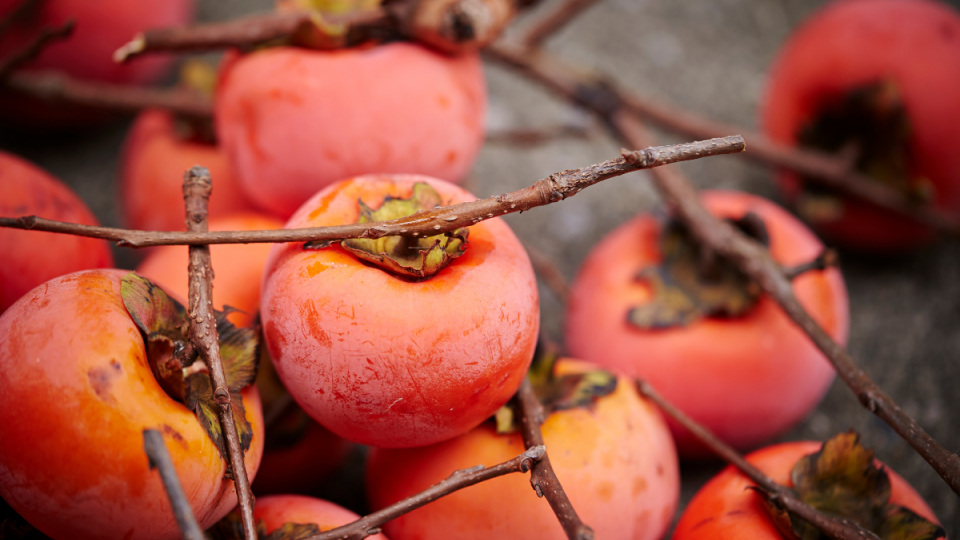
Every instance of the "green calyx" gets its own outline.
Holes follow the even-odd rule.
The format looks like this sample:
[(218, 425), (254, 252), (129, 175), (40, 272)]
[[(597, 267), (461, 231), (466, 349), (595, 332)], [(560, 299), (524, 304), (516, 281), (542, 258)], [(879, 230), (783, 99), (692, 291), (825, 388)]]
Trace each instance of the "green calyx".
[[(707, 262), (700, 245), (680, 221), (672, 220), (664, 226), (660, 242), (662, 261), (658, 266), (646, 268), (639, 272), (636, 279), (649, 285), (653, 296), (650, 302), (631, 308), (627, 315), (628, 324), (643, 330), (655, 330), (686, 326), (704, 317), (736, 317), (746, 314), (755, 305), (761, 294), (760, 287), (729, 261), (717, 255)], [(740, 219), (731, 221), (733, 225), (765, 245), (770, 244), (766, 228), (759, 216), (749, 212)]]
[[(829, 514), (846, 518), (875, 533), (884, 540), (931, 540), (946, 536), (943, 529), (904, 507), (890, 504), (891, 488), (889, 477), (885, 469), (875, 464), (873, 451), (861, 446), (858, 433), (851, 431), (840, 434), (825, 442), (819, 452), (801, 458), (795, 465), (791, 474), (794, 489), (802, 501), (815, 508)], [(819, 530), (800, 518), (782, 510), (771, 510), (773, 517), (786, 537), (801, 540), (818, 540), (825, 537)]]
[[(189, 321), (185, 308), (166, 294), (161, 288), (142, 276), (131, 272), (122, 279), (121, 294), (125, 307), (141, 332), (146, 346), (147, 360), (156, 379), (167, 394), (193, 411), (224, 459), (227, 455), (224, 437), (219, 419), (219, 407), (214, 398), (213, 386), (206, 366), (200, 358), (185, 354), (189, 347), (187, 334)], [(252, 440), (252, 427), (246, 416), (240, 391), (251, 384), (256, 376), (259, 352), (259, 334), (256, 330), (234, 326), (226, 317), (233, 309), (227, 308), (223, 311), (215, 311), (221, 358), (242, 448), (248, 450)]]
[[(902, 194), (909, 200), (919, 203), (929, 203), (935, 195), (932, 183), (926, 178), (913, 175), (911, 149), (912, 126), (897, 85), (893, 80), (885, 79), (851, 89), (823, 106), (815, 118), (803, 127), (797, 135), (798, 144), (833, 154), (850, 163), (851, 168)], [(842, 198), (836, 192), (808, 180), (804, 185), (804, 191), (797, 204), (798, 210), (807, 220), (824, 222), (839, 219), (843, 212)]]
[[(416, 279), (425, 279), (434, 275), (464, 253), (467, 246), (468, 228), (460, 228), (451, 232), (425, 237), (387, 236), (375, 239), (364, 238), (343, 240), (340, 246), (355, 256), (378, 266), (394, 274)], [(430, 210), (442, 204), (442, 198), (428, 183), (415, 183), (410, 198), (387, 198), (378, 209), (373, 210), (362, 201), (358, 201), (361, 213), (358, 223), (369, 223), (393, 220), (413, 215), (421, 211)], [(316, 246), (306, 244), (305, 249), (311, 249)]]

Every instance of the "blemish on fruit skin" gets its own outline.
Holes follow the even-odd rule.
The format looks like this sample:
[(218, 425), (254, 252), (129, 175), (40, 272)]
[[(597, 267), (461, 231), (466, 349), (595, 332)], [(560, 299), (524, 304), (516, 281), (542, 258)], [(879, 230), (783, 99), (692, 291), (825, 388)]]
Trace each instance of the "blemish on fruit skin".
[(632, 491), (632, 496), (636, 497), (643, 493), (647, 488), (647, 482), (644, 477), (638, 477), (634, 479)]
[(172, 439), (182, 446), (184, 449), (188, 449), (189, 446), (183, 435), (171, 426), (165, 423), (162, 427), (163, 432), (168, 438)]
[(691, 528), (691, 532), (715, 520), (715, 517), (707, 517), (696, 524)]
[(122, 373), (122, 368), (115, 359), (111, 359), (110, 363), (106, 366), (98, 366), (89, 369), (87, 373), (88, 379), (91, 386), (98, 398), (107, 403), (113, 403), (116, 401), (110, 390), (112, 385), (112, 381)]
[(597, 496), (599, 500), (603, 502), (607, 502), (611, 500), (613, 496), (615, 487), (613, 483), (608, 481), (603, 481), (598, 485), (597, 492)]

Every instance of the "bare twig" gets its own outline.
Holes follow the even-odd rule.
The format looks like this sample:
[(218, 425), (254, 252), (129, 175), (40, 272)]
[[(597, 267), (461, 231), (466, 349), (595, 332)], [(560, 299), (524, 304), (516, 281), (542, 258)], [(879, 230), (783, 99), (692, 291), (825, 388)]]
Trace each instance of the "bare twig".
[(521, 128), (487, 132), (486, 143), (491, 144), (504, 144), (522, 146), (534, 146), (562, 139), (587, 139), (591, 134), (591, 130), (582, 126), (568, 124), (538, 128)]
[(0, 21), (0, 38), (16, 25), (21, 23), (22, 19), (28, 15), (42, 4), (44, 0), (22, 0), (18, 5), (8, 12), (6, 16)]
[(808, 505), (798, 498), (792, 490), (777, 483), (749, 462), (735, 450), (686, 415), (666, 400), (650, 385), (644, 381), (637, 381), (636, 386), (640, 394), (654, 402), (669, 416), (689, 431), (702, 443), (720, 457), (738, 469), (760, 487), (764, 496), (780, 508), (791, 512), (812, 524), (831, 539), (838, 540), (860, 540), (864, 539), (879, 540), (878, 536), (853, 521), (828, 515)]
[[(553, 469), (547, 454), (532, 468), (530, 481), (538, 496), (545, 497), (556, 515), (569, 540), (592, 540), (595, 532), (580, 520)], [(525, 377), (515, 397), (515, 408), (519, 416), (521, 432), (525, 445), (529, 448), (542, 447), (544, 443), (541, 428), (544, 418), (543, 408), (535, 394), (529, 379)]]
[[(189, 246), (189, 287), (188, 298), (189, 336), (209, 368), (215, 399), (220, 409), (220, 419), (224, 432), (234, 484), (236, 488), (246, 540), (257, 540), (253, 514), (253, 497), (246, 471), (243, 451), (239, 438), (221, 359), (216, 319), (213, 308), (212, 289), (213, 272), (209, 246)], [(195, 165), (185, 174), (183, 186), (187, 229), (193, 232), (206, 232), (208, 227), (208, 204), (212, 186), (209, 170)]]
[(541, 46), (544, 41), (553, 35), (587, 9), (598, 2), (598, 0), (565, 0), (559, 6), (535, 23), (526, 33), (523, 39), (525, 47), (532, 50)]
[(627, 110), (646, 118), (666, 128), (697, 138), (708, 138), (729, 133), (743, 133), (750, 150), (744, 157), (791, 169), (825, 186), (860, 198), (882, 208), (908, 216), (948, 234), (960, 235), (960, 218), (930, 205), (922, 206), (914, 203), (898, 192), (850, 169), (848, 162), (817, 151), (792, 147), (775, 142), (761, 134), (747, 131), (738, 127), (716, 122), (676, 108), (656, 103), (618, 88), (594, 75), (587, 74), (539, 51), (535, 52), (498, 44), (483, 51), (488, 57), (511, 67), (557, 92), (578, 104), (607, 117), (613, 112)]
[(75, 79), (56, 72), (18, 72), (10, 75), (5, 82), (8, 87), (21, 93), (52, 102), (62, 102), (121, 112), (138, 112), (146, 108), (162, 108), (181, 115), (199, 118), (212, 118), (212, 103), (197, 92), (183, 88), (162, 89), (121, 85)]
[(273, 243), (315, 241), (319, 242), (351, 238), (375, 238), (394, 235), (413, 236), (434, 235), (477, 223), (484, 220), (561, 201), (598, 182), (634, 171), (702, 157), (738, 152), (744, 149), (742, 138), (733, 136), (720, 139), (659, 147), (625, 153), (623, 157), (579, 169), (573, 169), (556, 173), (527, 188), (485, 199), (438, 208), (391, 221), (312, 228), (262, 231), (188, 232), (168, 232), (138, 231), (65, 223), (32, 216), (17, 218), (0, 218), (0, 227), (56, 232), (116, 241), (122, 246), (141, 247), (164, 245), (191, 245), (237, 243)]
[(152, 429), (143, 429), (144, 450), (148, 457), (150, 469), (157, 469), (169, 498), (175, 518), (184, 540), (205, 540), (203, 533), (194, 515), (178, 478), (173, 464), (160, 432)]
[(59, 27), (45, 27), (27, 43), (4, 58), (0, 62), (0, 81), (4, 80), (15, 70), (27, 62), (35, 58), (45, 47), (54, 42), (70, 36), (75, 28), (75, 21), (71, 19)]
[(539, 250), (525, 243), (525, 248), (535, 271), (538, 274), (545, 284), (562, 304), (566, 304), (570, 293), (570, 286), (568, 282), (552, 260)]
[(783, 268), (783, 273), (785, 278), (792, 281), (804, 273), (815, 270), (821, 271), (831, 267), (836, 267), (839, 263), (839, 256), (835, 250), (828, 248), (822, 251), (815, 259), (795, 266)]
[(526, 449), (523, 453), (510, 460), (491, 467), (479, 466), (456, 471), (446, 479), (417, 494), (341, 527), (334, 528), (308, 538), (304, 540), (359, 540), (379, 533), (382, 525), (431, 502), (459, 490), (487, 480), (513, 473), (526, 473), (546, 456), (545, 447), (541, 445)]

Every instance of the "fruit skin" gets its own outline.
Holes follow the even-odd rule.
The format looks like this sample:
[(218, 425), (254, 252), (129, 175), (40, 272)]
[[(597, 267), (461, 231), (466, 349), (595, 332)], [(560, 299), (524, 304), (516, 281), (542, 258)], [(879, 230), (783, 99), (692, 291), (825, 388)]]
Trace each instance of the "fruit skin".
[(216, 103), (217, 130), (223, 148), (235, 166), (241, 185), (253, 202), (276, 214), (287, 218), (314, 193), (336, 181), (358, 175), (374, 173), (408, 173), (423, 174), (457, 182), (468, 172), (483, 142), (486, 92), (481, 62), (474, 53), (451, 58), (412, 44), (393, 43), (368, 49), (317, 51), (278, 47), (249, 54), (224, 65)]
[[(848, 0), (832, 3), (804, 23), (785, 44), (772, 68), (761, 113), (765, 133), (776, 141), (796, 146), (798, 133), (825, 104), (853, 88), (885, 79), (895, 81), (911, 124), (909, 150), (912, 156), (910, 176), (927, 178), (934, 186), (933, 205), (945, 211), (960, 215), (960, 156), (954, 150), (960, 143), (960, 101), (956, 97), (960, 92), (960, 15), (944, 3), (924, 0)], [(929, 228), (867, 203), (849, 199), (843, 199), (843, 216), (836, 221), (817, 223), (817, 229), (832, 240), (862, 251), (887, 252), (911, 249), (934, 237)], [(794, 199), (800, 194), (801, 182), (795, 173), (786, 171), (779, 174), (780, 185), (789, 199)]]
[[(19, 298), (35, 287), (50, 279), (79, 270), (111, 267), (115, 264), (107, 241), (60, 234), (0, 228), (0, 240), (4, 261), (0, 268), (0, 312), (6, 310)], [(87, 207), (68, 187), (38, 167), (14, 155), (0, 152), (0, 216), (15, 217), (34, 215), (54, 220), (91, 225), (100, 225)]]
[[(337, 435), (359, 443), (391, 447), (418, 446), (438, 442), (466, 432), (493, 414), (516, 391), (532, 359), (539, 327), (539, 299), (534, 274), (525, 250), (506, 224), (498, 217), (471, 226), (466, 252), (430, 279), (414, 283), (360, 261), (337, 245), (317, 251), (305, 251), (300, 243), (275, 245), (265, 269), (261, 301), (265, 339), (281, 380), (306, 412)], [(359, 215), (358, 199), (376, 209), (386, 196), (409, 197), (415, 182), (427, 182), (437, 190), (445, 202), (456, 203), (475, 199), (459, 187), (436, 179), (411, 175), (381, 175), (356, 178), (335, 184), (315, 195), (286, 223), (288, 228), (356, 223)]]
[[(551, 463), (580, 518), (594, 529), (597, 538), (645, 540), (660, 539), (671, 523), (679, 495), (679, 478), (677, 458), (669, 432), (655, 405), (640, 399), (629, 380), (621, 376), (613, 394), (599, 398), (593, 406), (556, 412), (548, 416), (542, 428)], [(512, 474), (475, 485), (440, 499), (386, 524), (383, 528), (393, 540), (455, 538), (467, 540), (496, 538), (507, 540), (528, 538), (559, 539), (567, 538), (549, 505), (532, 493), (527, 475)], [(525, 450), (520, 433), (498, 435), (490, 421), (457, 438), (427, 447), (407, 449), (374, 449), (370, 455), (366, 479), (371, 506), (377, 510), (418, 492), (446, 478), (454, 471), (482, 464), (488, 467), (512, 458)], [(582, 372), (593, 366), (585, 363), (560, 360), (558, 373)]]
[[(210, 246), (215, 273), (213, 293), (215, 309), (223, 309), (224, 304), (241, 311), (229, 314), (228, 319), (236, 325), (247, 327), (251, 326), (260, 308), (260, 283), (266, 261), (271, 249), (271, 244), (254, 243), (250, 244), (227, 244)], [(188, 276), (186, 269), (189, 263), (189, 248), (185, 246), (159, 246), (136, 268), (137, 273), (149, 279), (177, 297), (186, 298), (188, 290)], [(284, 224), (275, 218), (252, 212), (245, 212), (209, 220), (209, 231), (281, 229)]]
[[(755, 484), (730, 465), (700, 489), (681, 515), (674, 531), (673, 540), (683, 540), (723, 538), (746, 538), (758, 540), (780, 540), (782, 536), (775, 527), (763, 505), (762, 499), (755, 491), (746, 488)], [(791, 486), (790, 473), (795, 463), (802, 457), (819, 451), (822, 443), (813, 441), (801, 441), (770, 446), (749, 454), (746, 459), (779, 484)], [(917, 492), (901, 477), (887, 467), (892, 489), (890, 502), (911, 509), (922, 517), (939, 524), (936, 517)]]
[[(254, 519), (264, 521), (268, 535), (286, 523), (313, 523), (318, 525), (322, 532), (357, 520), (360, 516), (331, 502), (310, 497), (294, 495), (272, 495), (258, 498), (254, 509)], [(382, 533), (367, 537), (376, 540), (388, 540)]]
[(169, 113), (159, 110), (146, 110), (137, 117), (128, 133), (124, 146), (120, 168), (121, 209), (125, 224), (132, 229), (166, 231), (185, 230), (185, 217), (182, 188), (184, 173), (193, 165), (201, 165), (210, 171), (215, 191), (209, 202), (209, 216), (214, 219), (238, 212), (253, 211), (254, 207), (239, 189), (235, 175), (224, 153), (215, 145), (180, 139), (177, 133), (174, 119)]
[[(53, 538), (118, 538), (174, 539), (181, 537), (157, 472), (149, 470), (143, 447), (142, 429), (160, 429), (196, 518), (205, 529), (235, 507), (237, 500), (232, 482), (223, 480), (226, 464), (192, 412), (165, 394), (153, 376), (146, 360), (142, 336), (127, 312), (120, 295), (120, 279), (127, 271), (94, 270), (74, 273), (50, 281), (30, 292), (0, 317), (0, 440), (17, 442), (0, 445), (0, 496), (35, 527)], [(243, 390), (244, 404), (255, 435), (245, 460), (249, 477), (254, 477), (263, 446), (263, 424), (259, 397), (254, 387)]]
[[(660, 220), (646, 213), (631, 220), (603, 239), (590, 253), (572, 287), (565, 325), (568, 345), (572, 355), (644, 379), (681, 410), (731, 444), (742, 449), (757, 446), (798, 422), (818, 403), (835, 376), (832, 366), (772, 299), (764, 295), (747, 315), (733, 319), (705, 318), (683, 328), (644, 330), (630, 326), (625, 318), (630, 308), (652, 300), (650, 288), (634, 280), (637, 272), (660, 262)], [(771, 238), (770, 253), (775, 260), (786, 267), (813, 260), (823, 249), (822, 245), (804, 225), (773, 203), (749, 194), (730, 191), (704, 191), (702, 202), (714, 216), (738, 218), (748, 211), (756, 212), (765, 222)], [(832, 267), (824, 272), (808, 272), (793, 281), (795, 295), (807, 311), (841, 345), (845, 343), (850, 322), (846, 290), (840, 271)], [(680, 454), (686, 458), (708, 455), (689, 432), (670, 421)]]

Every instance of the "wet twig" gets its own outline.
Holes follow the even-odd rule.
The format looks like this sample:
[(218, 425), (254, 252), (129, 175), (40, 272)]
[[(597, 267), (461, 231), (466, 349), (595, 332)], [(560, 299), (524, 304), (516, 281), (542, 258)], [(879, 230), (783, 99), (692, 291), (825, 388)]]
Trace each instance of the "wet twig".
[[(240, 441), (221, 360), (216, 318), (213, 307), (212, 292), (213, 271), (209, 246), (199, 245), (189, 248), (189, 287), (188, 298), (189, 338), (199, 351), (201, 359), (208, 365), (215, 400), (218, 404), (232, 475), (238, 498), (245, 540), (258, 540), (253, 514), (253, 497), (246, 471), (243, 450)], [(185, 173), (183, 188), (188, 232), (206, 232), (208, 227), (208, 204), (212, 186), (208, 169), (196, 166)]]
[(538, 464), (546, 455), (546, 449), (542, 445), (529, 448), (513, 459), (491, 467), (480, 465), (472, 468), (455, 471), (446, 479), (417, 494), (343, 526), (328, 530), (304, 540), (359, 540), (379, 533), (382, 525), (431, 502), (459, 490), (487, 480), (513, 473), (526, 473)]
[(474, 224), (484, 220), (561, 201), (598, 182), (635, 171), (698, 158), (742, 151), (744, 147), (742, 137), (731, 137), (684, 144), (663, 146), (625, 153), (623, 157), (582, 168), (558, 172), (526, 188), (494, 197), (433, 209), (392, 221), (285, 230), (205, 232), (195, 231), (171, 232), (137, 231), (59, 222), (33, 216), (17, 218), (0, 218), (0, 227), (56, 232), (116, 241), (122, 246), (141, 247), (164, 245), (189, 245), (238, 243), (322, 242), (350, 238), (375, 238), (394, 235), (413, 236), (438, 234)]
[(169, 498), (175, 518), (184, 540), (205, 540), (203, 533), (194, 515), (178, 478), (173, 464), (160, 432), (152, 429), (143, 429), (144, 450), (148, 457), (150, 469), (157, 469)]

